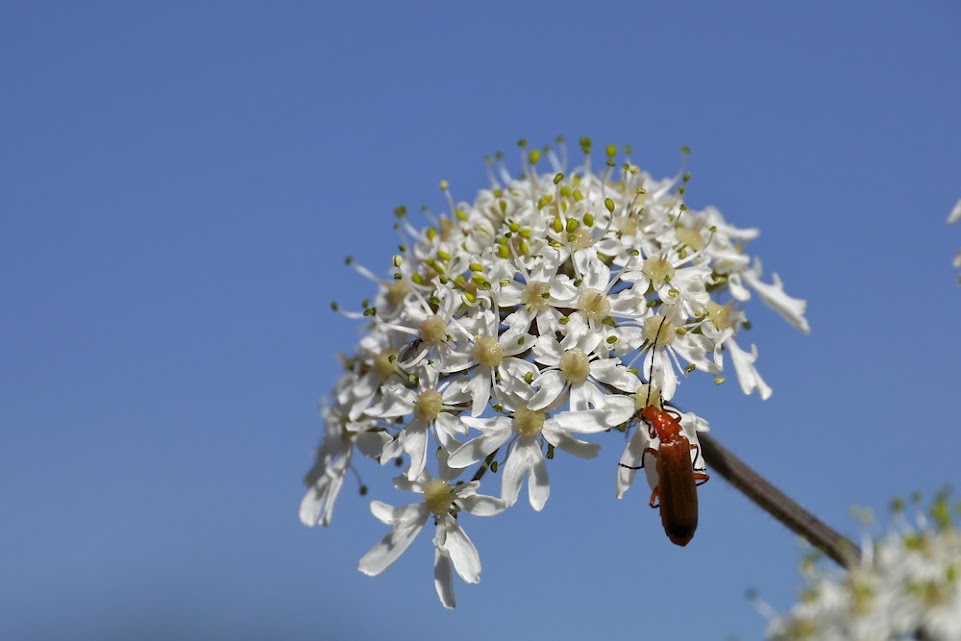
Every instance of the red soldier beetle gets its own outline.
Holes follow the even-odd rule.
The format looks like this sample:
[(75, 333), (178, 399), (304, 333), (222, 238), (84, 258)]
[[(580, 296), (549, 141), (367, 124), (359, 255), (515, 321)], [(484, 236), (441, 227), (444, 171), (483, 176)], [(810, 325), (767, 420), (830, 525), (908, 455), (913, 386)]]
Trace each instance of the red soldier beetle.
[[(704, 468), (695, 468), (695, 463), (700, 454), (699, 446), (691, 443), (683, 433), (680, 416), (675, 410), (663, 409), (650, 403), (654, 362), (653, 352), (646, 405), (636, 412), (632, 420), (641, 419), (648, 427), (648, 435), (652, 440), (656, 437), (659, 442), (658, 448), (646, 447), (638, 468), (620, 464), (630, 469), (640, 469), (644, 467), (644, 455), (651, 454), (656, 460), (657, 484), (651, 493), (650, 506), (659, 509), (663, 528), (670, 541), (678, 546), (686, 546), (694, 536), (698, 522), (698, 500), (696, 487), (710, 479)], [(691, 449), (696, 451), (693, 462), (690, 455)], [(652, 350), (657, 347), (655, 339)]]

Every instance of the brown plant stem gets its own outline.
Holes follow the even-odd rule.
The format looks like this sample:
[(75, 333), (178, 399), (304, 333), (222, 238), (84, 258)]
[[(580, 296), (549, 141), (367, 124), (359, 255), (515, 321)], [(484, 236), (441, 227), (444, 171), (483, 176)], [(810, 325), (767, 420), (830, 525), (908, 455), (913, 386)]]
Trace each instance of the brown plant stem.
[(714, 437), (702, 432), (698, 437), (705, 462), (715, 471), (748, 497), (752, 501), (787, 527), (805, 539), (843, 567), (850, 570), (858, 566), (860, 562), (860, 551), (854, 543), (828, 526), (771, 484), (724, 447)]

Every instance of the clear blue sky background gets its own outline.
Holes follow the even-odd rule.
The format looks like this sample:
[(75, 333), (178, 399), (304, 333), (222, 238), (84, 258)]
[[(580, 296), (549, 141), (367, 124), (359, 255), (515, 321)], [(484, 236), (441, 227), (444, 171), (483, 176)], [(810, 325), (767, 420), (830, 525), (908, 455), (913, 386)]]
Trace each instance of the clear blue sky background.
[[(315, 406), (339, 374), (335, 353), (353, 349), (356, 325), (329, 311), (330, 300), (356, 307), (372, 286), (342, 264), (348, 253), (381, 274), (395, 245), (391, 211), (397, 205), (445, 207), (436, 183), (448, 178), (456, 198), (470, 200), (487, 182), (481, 158), (524, 137), (539, 145), (561, 134), (635, 146), (634, 160), (660, 177), (676, 171), (682, 144), (692, 146), (691, 206), (715, 204), (735, 223), (763, 230), (752, 247), (795, 295), (808, 299), (812, 334), (803, 337), (759, 303), (750, 306), (762, 372), (776, 392), (768, 402), (691, 380), (680, 390), (686, 405), (710, 419), (716, 436), (827, 521), (857, 537), (849, 505), (884, 508), (892, 496), (918, 490), (931, 494), (957, 476), (961, 291), (950, 263), (961, 237), (944, 219), (961, 193), (961, 4), (956, 2), (634, 3), (339, 3), (4, 3), (0, 9), (0, 339), (0, 638), (20, 641), (63, 639), (231, 640), (552, 638), (755, 639), (766, 624), (743, 597), (752, 586), (781, 610), (793, 603), (798, 585), (796, 539), (717, 477), (701, 489), (701, 528), (686, 550), (669, 544), (641, 492), (614, 500), (615, 462), (624, 441), (611, 434), (600, 460), (553, 463), (551, 501), (540, 515), (522, 504), (500, 518), (472, 520), (468, 526), (485, 562), (480, 586), (457, 585), (459, 608), (445, 612), (432, 592), (430, 536), (424, 534), (395, 566), (374, 580), (356, 572), (357, 559), (386, 533), (348, 482), (331, 529), (305, 529), (297, 520), (301, 481), (322, 428)], [(363, 465), (364, 478), (374, 488), (386, 486), (391, 471)]]

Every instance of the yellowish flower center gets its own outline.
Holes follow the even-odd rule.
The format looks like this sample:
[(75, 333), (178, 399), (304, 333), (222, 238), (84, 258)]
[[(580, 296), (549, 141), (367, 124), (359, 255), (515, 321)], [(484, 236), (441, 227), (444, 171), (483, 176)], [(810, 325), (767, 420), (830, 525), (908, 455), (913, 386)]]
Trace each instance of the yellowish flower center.
[(708, 317), (714, 326), (719, 330), (723, 331), (731, 328), (731, 307), (728, 305), (722, 305), (710, 300), (706, 307), (706, 312)]
[(643, 330), (643, 334), (644, 338), (656, 347), (664, 347), (672, 343), (676, 335), (676, 330), (674, 324), (660, 315), (655, 315), (645, 320)]
[(443, 343), (446, 339), (446, 323), (443, 317), (436, 315), (429, 315), (421, 323), (419, 330), (419, 337), (429, 346), (435, 346)]
[(453, 488), (447, 483), (438, 479), (432, 479), (426, 485), (423, 491), (424, 500), (431, 512), (438, 516), (442, 516), (446, 514), (450, 513), (454, 500), (454, 495)]
[(698, 228), (690, 228), (682, 225), (678, 225), (675, 230), (676, 238), (682, 243), (686, 245), (695, 251), (703, 249), (706, 243)]
[(675, 269), (665, 256), (653, 256), (645, 259), (642, 268), (642, 272), (657, 286), (671, 281), (675, 274)]
[(393, 375), (397, 370), (397, 360), (398, 352), (391, 350), (387, 350), (374, 355), (373, 360), (373, 368), (379, 378), (386, 379)]
[(575, 349), (566, 352), (560, 357), (559, 367), (560, 371), (571, 385), (579, 385), (585, 382), (590, 373), (589, 360), (587, 355), (581, 350)]
[(496, 338), (485, 336), (475, 336), (474, 356), (478, 363), (489, 368), (495, 368), (500, 365), (504, 357), (504, 349), (498, 342)]
[(635, 396), (635, 409), (641, 409), (644, 407), (651, 406), (660, 408), (663, 407), (660, 388), (649, 384), (644, 384), (638, 387)]
[(592, 246), (593, 240), (590, 230), (584, 227), (579, 227), (569, 236), (569, 243), (574, 250), (586, 249)]
[(516, 410), (513, 416), (513, 430), (522, 436), (531, 437), (537, 436), (541, 432), (546, 419), (546, 412), (530, 410), (525, 405)]
[(541, 281), (531, 281), (526, 286), (521, 296), (521, 300), (529, 310), (536, 312), (543, 310), (549, 305), (548, 297), (544, 295), (549, 294), (550, 286), (548, 283)]
[(413, 412), (414, 418), (424, 423), (429, 423), (435, 421), (443, 408), (443, 403), (441, 394), (435, 390), (431, 389), (420, 393), (414, 403)]
[(396, 280), (389, 283), (386, 288), (387, 289), (385, 297), (391, 308), (396, 308), (402, 304), (410, 290), (409, 286), (405, 280)]
[(590, 321), (597, 323), (602, 321), (609, 316), (611, 310), (611, 306), (605, 293), (592, 288), (586, 288), (581, 293), (578, 300), (578, 307)]

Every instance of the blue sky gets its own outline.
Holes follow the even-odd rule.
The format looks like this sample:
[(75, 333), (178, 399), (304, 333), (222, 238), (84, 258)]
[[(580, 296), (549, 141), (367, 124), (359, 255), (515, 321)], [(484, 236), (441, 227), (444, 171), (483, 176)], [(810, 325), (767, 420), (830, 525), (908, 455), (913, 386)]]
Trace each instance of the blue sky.
[[(540, 146), (560, 134), (634, 146), (634, 161), (659, 177), (675, 173), (681, 145), (691, 146), (689, 204), (717, 205), (733, 223), (763, 231), (751, 247), (797, 296), (808, 298), (811, 334), (803, 337), (758, 303), (749, 308), (761, 371), (776, 393), (766, 403), (728, 386), (686, 382), (687, 405), (711, 421), (715, 436), (821, 517), (857, 538), (848, 510), (855, 503), (882, 511), (894, 495), (936, 491), (956, 475), (960, 292), (950, 258), (961, 245), (961, 228), (944, 222), (961, 192), (959, 3), (778, 3), (498, 3), (85, 3), (6, 2), (0, 9), (0, 295), (0, 430), (0, 637), (14, 639), (192, 639), (489, 638), (759, 638), (765, 623), (743, 596), (752, 587), (781, 610), (792, 604), (798, 584), (796, 539), (718, 478), (701, 488), (701, 522), (695, 542), (683, 549), (670, 545), (639, 493), (616, 502), (612, 488), (619, 442), (591, 463), (555, 461), (551, 501), (538, 515), (524, 505), (470, 528), (485, 565), (481, 585), (458, 585), (458, 610), (443, 611), (432, 592), (430, 538), (425, 536), (387, 573), (373, 580), (355, 571), (358, 558), (386, 532), (348, 487), (328, 530), (304, 528), (297, 520), (301, 481), (322, 428), (315, 405), (339, 375), (336, 353), (352, 351), (358, 327), (329, 310), (332, 299), (353, 307), (374, 290), (342, 263), (347, 254), (383, 274), (397, 240), (391, 228), (394, 206), (445, 208), (437, 183), (446, 178), (456, 198), (466, 200), (487, 184), (482, 157), (525, 138)], [(385, 485), (391, 472), (363, 465), (368, 485)]]

